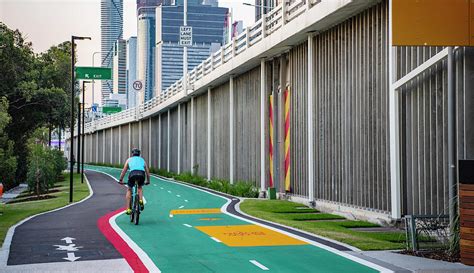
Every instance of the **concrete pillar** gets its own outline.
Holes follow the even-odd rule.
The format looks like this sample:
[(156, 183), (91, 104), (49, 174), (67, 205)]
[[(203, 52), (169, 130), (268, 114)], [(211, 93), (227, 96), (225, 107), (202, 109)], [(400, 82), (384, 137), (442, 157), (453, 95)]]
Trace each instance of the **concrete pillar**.
[(170, 110), (168, 110), (168, 115), (167, 120), (168, 118), (167, 125), (167, 170), (169, 173), (170, 169)]
[(235, 147), (234, 138), (234, 85), (233, 76), (230, 76), (229, 85), (229, 120), (230, 136), (229, 145), (230, 149), (229, 154), (230, 159), (229, 174), (229, 180), (232, 185), (234, 182), (234, 145)]
[(111, 127), (110, 130), (110, 139), (111, 137), (110, 142), (110, 163), (113, 164), (114, 164), (113, 159), (113, 151), (114, 143), (113, 139), (114, 141), (113, 132), (113, 127)]
[(152, 138), (152, 120), (150, 116), (148, 126), (148, 163), (150, 166), (151, 162), (151, 156), (152, 148), (151, 150)]
[(313, 95), (315, 90), (313, 82), (314, 68), (314, 40), (312, 34), (308, 34), (307, 40), (308, 44), (308, 69), (307, 82), (308, 86), (307, 107), (307, 135), (308, 147), (307, 151), (308, 167), (308, 196), (310, 203), (314, 203), (315, 188), (314, 167), (313, 163), (314, 161), (314, 130), (312, 122), (313, 118)]
[(181, 173), (181, 157), (182, 159), (181, 152), (181, 104), (178, 104), (178, 125), (177, 123), (178, 129), (178, 134), (177, 139), (178, 137), (178, 142), (177, 157), (178, 155), (177, 162), (177, 173)]
[(121, 129), (122, 127), (123, 126), (119, 125), (119, 133), (118, 148), (118, 159), (119, 163), (123, 163), (120, 161), (122, 161), (121, 157), (122, 153), (121, 145), (122, 133)]
[(212, 163), (211, 158), (211, 151), (212, 153), (211, 145), (212, 129), (211, 122), (212, 118), (211, 93), (211, 87), (208, 87), (207, 94), (207, 179), (210, 180), (211, 178)]
[(194, 97), (191, 97), (191, 103), (190, 101), (191, 110), (190, 108), (191, 124), (190, 123), (191, 128), (190, 153), (191, 154), (190, 163), (190, 171), (193, 172), (194, 172), (194, 151), (195, 147), (194, 142), (195, 135), (194, 134), (195, 125), (194, 120)]
[(161, 169), (161, 152), (162, 139), (161, 135), (162, 131), (161, 116), (161, 112), (158, 117), (158, 169)]
[(265, 172), (266, 168), (265, 163), (265, 159), (266, 155), (265, 150), (265, 146), (266, 141), (265, 136), (265, 117), (266, 97), (267, 99), (266, 92), (266, 79), (265, 60), (262, 58), (260, 66), (260, 96), (260, 143), (261, 147), (260, 152), (260, 190), (265, 192)]

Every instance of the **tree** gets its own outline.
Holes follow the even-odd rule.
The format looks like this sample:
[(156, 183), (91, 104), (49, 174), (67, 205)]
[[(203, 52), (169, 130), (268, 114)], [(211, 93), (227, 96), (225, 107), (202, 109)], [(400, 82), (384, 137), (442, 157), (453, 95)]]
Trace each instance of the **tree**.
[(66, 127), (70, 104), (68, 99), (70, 94), (69, 82), (70, 74), (70, 43), (66, 42), (51, 48), (43, 54), (37, 55), (33, 53), (31, 43), (26, 42), (18, 30), (11, 30), (4, 24), (0, 22), (0, 97), (4, 97), (8, 102), (8, 113), (12, 120), (7, 126), (8, 138), (13, 141), (13, 148), (17, 157), (18, 167), (16, 171), (16, 181), (22, 181), (26, 180), (28, 151), (27, 143), (32, 134), (36, 129), (44, 126), (49, 128), (58, 127)]

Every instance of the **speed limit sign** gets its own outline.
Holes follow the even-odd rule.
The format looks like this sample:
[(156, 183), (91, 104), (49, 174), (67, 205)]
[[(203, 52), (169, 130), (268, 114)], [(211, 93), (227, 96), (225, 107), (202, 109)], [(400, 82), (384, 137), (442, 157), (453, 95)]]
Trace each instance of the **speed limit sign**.
[(133, 86), (134, 90), (139, 91), (141, 91), (143, 87), (143, 84), (141, 80), (137, 80), (133, 82)]

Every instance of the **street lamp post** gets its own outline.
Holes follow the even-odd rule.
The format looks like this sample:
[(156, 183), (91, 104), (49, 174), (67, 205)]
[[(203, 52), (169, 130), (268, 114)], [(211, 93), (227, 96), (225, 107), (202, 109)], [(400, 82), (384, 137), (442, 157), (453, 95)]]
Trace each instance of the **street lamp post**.
[(75, 40), (79, 40), (92, 39), (89, 37), (85, 37), (71, 36), (71, 115), (70, 132), (71, 134), (70, 139), (71, 143), (70, 148), (70, 185), (69, 202), (72, 203), (73, 201), (73, 185), (74, 159), (73, 146), (74, 148), (74, 110), (75, 104), (74, 106), (75, 94)]
[(82, 84), (82, 141), (81, 162), (81, 183), (83, 183), (84, 179), (84, 157), (85, 137), (85, 84), (87, 83), (91, 83), (91, 81), (83, 81)]

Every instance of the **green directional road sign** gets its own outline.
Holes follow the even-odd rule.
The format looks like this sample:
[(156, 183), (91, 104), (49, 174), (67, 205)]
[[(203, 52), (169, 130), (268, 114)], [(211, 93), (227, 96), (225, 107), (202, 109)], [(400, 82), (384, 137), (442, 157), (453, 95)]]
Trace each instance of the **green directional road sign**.
[(110, 68), (96, 67), (76, 67), (75, 69), (76, 75), (76, 79), (84, 79), (103, 80), (108, 80), (112, 79), (112, 72)]

